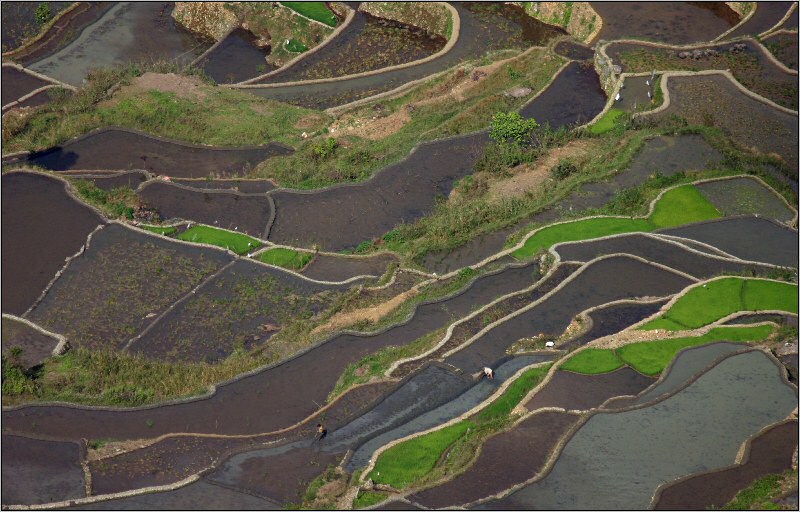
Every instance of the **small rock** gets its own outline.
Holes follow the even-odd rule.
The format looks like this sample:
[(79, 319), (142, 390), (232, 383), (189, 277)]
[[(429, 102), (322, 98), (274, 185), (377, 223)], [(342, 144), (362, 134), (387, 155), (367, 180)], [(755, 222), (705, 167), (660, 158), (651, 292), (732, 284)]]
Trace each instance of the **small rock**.
[(482, 78), (487, 76), (487, 73), (481, 70), (474, 70), (472, 74), (471, 78), (473, 81), (477, 81)]
[(517, 87), (505, 92), (504, 94), (509, 97), (520, 98), (524, 97), (528, 95), (532, 92), (532, 89), (527, 87)]
[(686, 51), (682, 51), (677, 54), (679, 58), (684, 59), (690, 57), (691, 53)]
[(700, 59), (703, 55), (703, 51), (698, 49), (692, 51), (692, 56), (695, 60)]
[(798, 343), (790, 343), (780, 347), (776, 350), (776, 354), (779, 356), (794, 354), (798, 353)]
[(618, 65), (614, 65), (613, 67), (612, 65), (612, 73), (615, 75), (620, 75), (622, 72), (622, 67)]

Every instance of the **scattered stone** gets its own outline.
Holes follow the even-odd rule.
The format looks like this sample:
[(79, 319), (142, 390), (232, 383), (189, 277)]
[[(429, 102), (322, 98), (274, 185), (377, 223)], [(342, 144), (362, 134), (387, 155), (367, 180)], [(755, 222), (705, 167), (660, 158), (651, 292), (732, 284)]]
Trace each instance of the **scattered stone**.
[(511, 97), (517, 98), (521, 98), (529, 95), (532, 91), (532, 89), (527, 87), (517, 87), (505, 92), (504, 95)]
[(776, 351), (776, 355), (781, 356), (793, 354), (798, 354), (798, 343), (794, 342), (795, 343), (788, 343), (780, 347)]
[(677, 56), (682, 59), (685, 59), (691, 56), (691, 53), (687, 51), (680, 51), (682, 52), (678, 52)]
[(619, 65), (613, 65), (611, 69), (612, 69), (612, 73), (615, 75), (620, 75), (622, 72), (622, 67)]
[(696, 60), (700, 59), (704, 54), (704, 53), (702, 50), (698, 49), (692, 51), (692, 57)]

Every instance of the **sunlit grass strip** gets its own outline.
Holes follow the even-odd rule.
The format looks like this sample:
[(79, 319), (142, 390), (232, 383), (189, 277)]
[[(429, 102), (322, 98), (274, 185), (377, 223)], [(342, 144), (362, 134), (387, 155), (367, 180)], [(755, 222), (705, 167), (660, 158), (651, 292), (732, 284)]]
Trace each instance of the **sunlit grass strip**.
[(512, 256), (518, 259), (528, 258), (558, 243), (586, 240), (611, 235), (635, 232), (648, 232), (657, 229), (722, 217), (719, 211), (692, 185), (682, 185), (664, 193), (654, 206), (653, 211), (647, 219), (612, 217), (595, 217), (548, 226), (539, 230), (525, 242), (524, 246), (513, 252)]
[(336, 27), (338, 20), (332, 11), (328, 9), (324, 2), (281, 2), (282, 5), (306, 17), (325, 24), (331, 27)]
[(641, 327), (642, 330), (664, 329), (669, 330), (680, 330), (697, 328), (739, 311), (754, 311), (777, 310), (798, 313), (798, 288), (796, 284), (765, 280), (730, 277), (710, 281), (692, 288), (675, 302), (665, 314)]
[(624, 112), (623, 110), (612, 107), (604, 116), (588, 129), (593, 134), (602, 134), (607, 132), (614, 128), (616, 121)]
[(606, 373), (615, 370), (625, 364), (646, 375), (655, 376), (660, 374), (670, 363), (678, 352), (685, 348), (702, 345), (719, 341), (742, 342), (759, 341), (769, 336), (775, 328), (770, 325), (758, 326), (729, 326), (713, 328), (707, 333), (699, 336), (645, 341), (626, 345), (617, 349), (587, 349), (577, 353), (561, 365), (559, 369), (586, 374)]
[(138, 227), (158, 234), (167, 236), (174, 234), (177, 230), (177, 228), (173, 226), (164, 226), (166, 227), (159, 226), (155, 226), (140, 224)]
[(238, 254), (243, 254), (249, 251), (253, 251), (263, 244), (258, 240), (243, 234), (228, 231), (207, 226), (193, 226), (177, 236), (177, 238), (186, 241), (214, 245), (228, 249)]
[(305, 267), (313, 258), (313, 254), (311, 253), (285, 248), (273, 248), (261, 253), (256, 256), (262, 262), (274, 265), (293, 270), (299, 270)]

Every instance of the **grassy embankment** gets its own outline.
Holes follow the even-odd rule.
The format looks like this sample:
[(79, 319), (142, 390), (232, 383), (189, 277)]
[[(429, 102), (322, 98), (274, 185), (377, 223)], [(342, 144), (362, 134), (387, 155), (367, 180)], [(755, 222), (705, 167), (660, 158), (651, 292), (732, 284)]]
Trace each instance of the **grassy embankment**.
[(584, 240), (617, 234), (632, 232), (643, 232), (721, 217), (717, 209), (693, 185), (684, 185), (666, 192), (655, 205), (652, 214), (647, 218), (597, 218), (585, 219), (544, 228), (538, 231), (526, 241), (524, 246), (511, 253), (516, 259), (525, 259), (535, 255), (557, 243)]
[(282, 5), (308, 18), (325, 24), (331, 27), (336, 27), (338, 20), (334, 13), (325, 5), (325, 2), (281, 2)]
[(260, 241), (246, 235), (229, 231), (201, 225), (196, 225), (179, 234), (177, 238), (185, 241), (215, 245), (227, 249), (231, 250), (237, 254), (243, 254), (254, 251), (262, 245)]

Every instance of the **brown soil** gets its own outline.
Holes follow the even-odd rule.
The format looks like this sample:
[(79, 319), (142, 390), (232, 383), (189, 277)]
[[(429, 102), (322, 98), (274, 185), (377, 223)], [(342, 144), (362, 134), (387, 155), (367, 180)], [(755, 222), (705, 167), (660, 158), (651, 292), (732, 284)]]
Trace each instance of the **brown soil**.
[(332, 331), (344, 328), (360, 322), (367, 321), (372, 323), (376, 322), (394, 310), (407, 300), (417, 295), (419, 292), (417, 288), (413, 288), (398, 295), (382, 303), (372, 307), (342, 313), (335, 315), (325, 324), (319, 326), (312, 331), (311, 335), (326, 331)]
[(119, 89), (112, 98), (101, 105), (106, 107), (115, 105), (122, 100), (151, 90), (175, 93), (177, 97), (193, 99), (200, 101), (204, 100), (207, 95), (206, 85), (197, 77), (183, 76), (172, 73), (164, 74), (160, 73), (148, 72), (133, 79), (130, 84)]
[[(293, 126), (298, 129), (307, 130), (316, 127), (325, 121), (325, 117), (320, 114), (314, 113), (305, 116), (298, 120)], [(258, 106), (261, 107), (260, 103)], [(255, 104), (254, 109), (255, 111)]]
[(531, 164), (524, 164), (511, 169), (513, 176), (489, 183), (489, 199), (500, 200), (515, 197), (520, 197), (529, 191), (534, 190), (549, 178), (551, 169), (557, 165), (560, 160), (568, 158), (574, 161), (585, 158), (597, 145), (596, 141), (584, 140), (575, 140), (562, 147), (554, 148)]
[(404, 108), (388, 116), (363, 120), (365, 119), (350, 118), (347, 122), (347, 127), (343, 129), (341, 124), (337, 123), (332, 126), (331, 131), (335, 137), (339, 137), (347, 135), (353, 135), (371, 140), (380, 140), (396, 133), (412, 119), (408, 110)]

